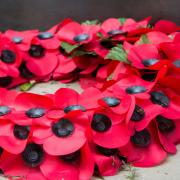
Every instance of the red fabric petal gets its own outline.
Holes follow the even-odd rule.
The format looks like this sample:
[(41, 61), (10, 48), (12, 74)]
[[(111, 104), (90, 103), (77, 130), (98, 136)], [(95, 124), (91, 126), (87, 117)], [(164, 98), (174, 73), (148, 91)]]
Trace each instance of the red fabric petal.
[(61, 138), (57, 137), (54, 135), (50, 137), (45, 140), (43, 145), (44, 149), (48, 154), (53, 155), (64, 155), (69, 154), (76, 151), (82, 147), (85, 143), (86, 142), (86, 138), (83, 132), (75, 128), (73, 134), (65, 138)]
[(174, 23), (170, 21), (166, 20), (160, 20), (155, 24), (154, 29), (156, 31), (160, 31), (167, 34), (170, 34), (179, 30), (180, 28), (180, 27), (179, 27)]
[(114, 125), (112, 125), (112, 126), (108, 131), (100, 133), (98, 132), (93, 131), (93, 139), (95, 143), (101, 146), (108, 148), (116, 148), (122, 146), (124, 146), (129, 140), (130, 136), (130, 132), (126, 126), (122, 123)]

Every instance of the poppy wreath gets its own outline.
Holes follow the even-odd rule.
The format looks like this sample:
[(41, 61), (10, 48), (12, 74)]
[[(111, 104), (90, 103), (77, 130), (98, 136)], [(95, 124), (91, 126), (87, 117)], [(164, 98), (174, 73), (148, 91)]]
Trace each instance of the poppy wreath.
[[(66, 19), (45, 32), (37, 30), (20, 31), (8, 30), (0, 34), (0, 139), (0, 174), (10, 179), (14, 178), (32, 180), (49, 180), (53, 179), (72, 180), (90, 180), (93, 175), (106, 176), (116, 175), (125, 163), (129, 163), (133, 166), (140, 167), (149, 167), (158, 165), (166, 159), (168, 154), (176, 154), (176, 146), (180, 141), (180, 85), (180, 32), (180, 27), (171, 21), (165, 20), (158, 21), (154, 25), (150, 24), (150, 16), (140, 21), (129, 18), (110, 18), (101, 23), (96, 20), (79, 23), (70, 19)], [(84, 92), (79, 93), (72, 89), (61, 88), (53, 94), (41, 95), (9, 89), (20, 85), (22, 90), (27, 90), (36, 82), (48, 81), (53, 79), (66, 83), (78, 80)]]

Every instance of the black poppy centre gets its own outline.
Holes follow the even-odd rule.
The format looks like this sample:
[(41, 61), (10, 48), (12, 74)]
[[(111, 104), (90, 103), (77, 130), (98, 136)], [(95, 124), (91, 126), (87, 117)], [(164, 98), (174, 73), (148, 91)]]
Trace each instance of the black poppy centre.
[(13, 130), (14, 136), (18, 139), (23, 140), (27, 139), (30, 131), (30, 127), (29, 126), (25, 126), (15, 125)]
[(169, 106), (170, 102), (170, 100), (168, 96), (162, 92), (158, 91), (154, 91), (150, 93), (151, 97), (151, 101), (155, 104), (161, 105), (161, 106), (165, 108)]
[(11, 108), (7, 106), (0, 106), (0, 116), (3, 116), (11, 112)]
[(144, 108), (143, 110), (140, 106), (136, 105), (135, 104), (135, 108), (131, 117), (131, 121), (137, 122), (142, 120), (145, 116), (145, 113)]
[(13, 80), (12, 77), (8, 76), (4, 77), (0, 77), (0, 87), (6, 87), (11, 84), (12, 80)]
[(76, 151), (72, 153), (65, 155), (60, 156), (60, 158), (66, 162), (73, 162), (79, 160), (80, 158), (81, 153), (79, 149), (78, 151)]
[(137, 85), (133, 85), (135, 86), (131, 86), (126, 88), (126, 92), (129, 94), (133, 94), (142, 93), (146, 92), (147, 89), (143, 86)]
[(28, 52), (29, 52), (29, 55), (36, 58), (40, 58), (44, 56), (45, 52), (45, 49), (40, 45), (31, 45), (31, 46)]
[(73, 39), (74, 41), (78, 43), (88, 40), (90, 38), (89, 34), (82, 34), (75, 36)]
[(80, 105), (71, 105), (69, 106), (68, 106), (64, 108), (64, 112), (67, 113), (74, 110), (80, 110), (84, 112), (87, 110), (82, 106)]
[(28, 165), (32, 167), (36, 167), (42, 162), (44, 154), (43, 149), (41, 146), (34, 143), (31, 143), (27, 145), (25, 149), (22, 153), (22, 157), (23, 159), (26, 163)]
[(17, 44), (18, 44), (22, 43), (23, 39), (23, 38), (19, 36), (16, 36), (12, 38), (12, 41)]
[(110, 107), (115, 107), (119, 105), (120, 104), (120, 100), (114, 97), (104, 97), (102, 100)]
[(175, 127), (176, 127), (174, 121), (170, 119), (164, 117), (160, 115), (156, 117), (156, 120), (158, 125), (158, 129), (163, 133), (169, 133), (173, 131), (174, 131)]
[(119, 154), (118, 153), (118, 149), (116, 148), (107, 148), (97, 145), (96, 144), (96, 148), (98, 152), (106, 156), (111, 156)]
[(42, 40), (53, 38), (53, 34), (50, 32), (42, 32), (40, 33), (39, 33), (37, 37)]
[(158, 61), (159, 63), (159, 60), (154, 58), (149, 58), (151, 59), (146, 59), (142, 61), (142, 64), (146, 67), (152, 66), (153, 65), (157, 63)]
[(4, 50), (2, 50), (0, 59), (4, 62), (8, 64), (14, 63), (16, 59), (16, 55), (13, 51), (6, 49)]
[(150, 145), (151, 141), (151, 136), (148, 130), (146, 129), (143, 130), (138, 132), (137, 132), (132, 136), (131, 137), (131, 142), (135, 145), (139, 147), (146, 147)]
[(98, 132), (105, 132), (109, 130), (111, 128), (112, 124), (112, 123), (109, 117), (103, 114), (97, 113), (95, 114), (94, 115), (92, 119), (91, 126), (92, 129)]
[(57, 122), (52, 125), (52, 132), (58, 137), (65, 137), (69, 136), (73, 133), (75, 128), (73, 124), (70, 120), (62, 118), (63, 119), (61, 119)]
[(43, 108), (32, 108), (26, 111), (26, 115), (30, 118), (37, 118), (41, 117), (45, 115), (45, 109)]
[(28, 68), (27, 69), (26, 63), (22, 63), (19, 68), (20, 73), (21, 77), (26, 78), (24, 79), (28, 79), (33, 78), (34, 74), (33, 76), (33, 72), (32, 74)]

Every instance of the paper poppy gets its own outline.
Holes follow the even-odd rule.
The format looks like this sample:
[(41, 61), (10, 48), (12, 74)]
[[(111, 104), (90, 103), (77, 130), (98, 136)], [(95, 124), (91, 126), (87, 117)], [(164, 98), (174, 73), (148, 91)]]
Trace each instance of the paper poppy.
[(133, 166), (142, 167), (149, 167), (157, 165), (163, 162), (165, 159), (167, 155), (167, 154), (162, 147), (158, 138), (158, 136), (156, 130), (154, 129), (156, 125), (151, 123), (147, 128), (140, 131), (135, 132), (134, 135), (131, 136), (130, 140), (127, 145), (124, 146), (119, 148), (120, 153), (124, 156), (127, 157), (127, 161), (131, 163)]
[(95, 38), (97, 33), (99, 30), (99, 26), (97, 25), (82, 25), (74, 21), (66, 24), (62, 27), (60, 29), (58, 32), (58, 36), (61, 41), (63, 41), (67, 42), (71, 44), (85, 44), (90, 42)]
[(72, 153), (80, 149), (86, 142), (87, 138), (85, 132), (86, 134), (86, 129), (88, 126), (88, 118), (85, 114), (80, 111), (72, 111), (63, 116), (62, 115), (54, 114), (49, 115), (49, 118), (53, 119), (53, 122), (47, 127), (41, 127), (34, 129), (33, 136), (35, 141), (38, 142), (43, 143), (43, 147), (46, 152), (51, 155), (64, 155)]

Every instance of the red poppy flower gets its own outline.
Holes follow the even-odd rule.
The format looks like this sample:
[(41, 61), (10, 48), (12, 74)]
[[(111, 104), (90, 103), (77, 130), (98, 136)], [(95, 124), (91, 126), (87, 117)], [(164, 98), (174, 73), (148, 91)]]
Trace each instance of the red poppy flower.
[(27, 51), (30, 47), (32, 39), (38, 34), (38, 30), (33, 30), (21, 31), (7, 30), (5, 33), (5, 35), (9, 38), (18, 46), (20, 50), (25, 51)]
[(19, 50), (16, 46), (11, 40), (4, 36), (1, 36), (0, 41), (0, 76), (1, 78), (10, 76), (13, 77), (17, 77), (19, 75), (18, 68), (21, 63), (22, 60), (20, 51)]
[[(148, 32), (146, 35), (149, 42), (150, 43), (156, 46), (157, 47), (159, 47), (159, 44), (163, 42), (170, 42), (173, 40), (164, 33), (157, 31), (151, 31), (153, 32)], [(135, 43), (137, 44), (140, 42), (138, 41)]]
[(62, 111), (63, 111), (66, 113), (67, 113), (74, 110), (82, 110), (83, 112), (94, 109), (98, 107), (99, 107), (98, 100), (99, 99), (101, 98), (101, 93), (98, 89), (94, 88), (89, 88), (85, 91), (80, 94), (78, 94), (75, 90), (66, 88), (62, 88), (57, 91), (56, 91), (54, 99), (55, 99), (55, 106)]
[(151, 20), (151, 17), (148, 17), (138, 22), (133, 19), (129, 18), (124, 22), (122, 30), (124, 31), (128, 31), (129, 33), (129, 35), (137, 35), (138, 32), (138, 34), (142, 34), (146, 32), (147, 32), (146, 29), (150, 20)]
[[(43, 33), (37, 34), (39, 35), (36, 35), (41, 37), (39, 40), (39, 37), (36, 37), (32, 40), (31, 45), (28, 51), (26, 52), (25, 52), (23, 56), (25, 60), (26, 66), (29, 70), (29, 71), (38, 76), (45, 76), (52, 73), (56, 67), (58, 63), (58, 60), (55, 52), (52, 51), (52, 50), (56, 51), (59, 46), (59, 42), (57, 39), (53, 38), (53, 34), (49, 33), (50, 32), (44, 32), (44, 35)], [(41, 35), (41, 34), (42, 34), (42, 38)]]
[(142, 69), (147, 68), (155, 64), (160, 61), (160, 56), (157, 47), (151, 44), (140, 44), (142, 45), (135, 46), (130, 49), (128, 53), (128, 60), (131, 61), (133, 66), (139, 69)]
[(15, 111), (16, 106), (15, 106), (14, 102), (16, 97), (19, 93), (19, 92), (13, 90), (9, 91), (3, 88), (0, 88), (0, 94), (4, 96), (1, 96), (0, 99), (0, 119), (9, 119), (10, 114)]
[[(58, 65), (55, 69), (53, 73), (53, 79), (61, 79), (65, 77), (71, 73), (76, 70), (77, 66), (74, 61), (73, 58), (67, 56), (62, 54), (61, 52), (57, 57), (58, 59)], [(70, 78), (71, 80), (71, 75)]]
[(152, 102), (153, 103), (158, 105), (162, 107), (163, 107), (161, 115), (171, 119), (171, 118), (175, 119), (174, 118), (180, 117), (180, 108), (179, 110), (180, 100), (179, 95), (175, 93), (171, 90), (168, 88), (160, 88), (156, 87), (150, 92), (151, 98), (150, 98)]
[(114, 148), (105, 148), (101, 146), (93, 144), (91, 144), (91, 150), (93, 154), (93, 157), (96, 165), (95, 168), (95, 173), (96, 173), (101, 176), (111, 176), (117, 174), (121, 167), (121, 161), (118, 156), (118, 149)]
[(133, 166), (142, 167), (149, 167), (157, 165), (161, 163), (166, 158), (167, 154), (162, 147), (158, 138), (158, 136), (155, 128), (155, 124), (151, 123), (147, 128), (141, 131), (137, 131), (134, 135), (132, 135), (128, 144), (124, 146), (119, 148), (120, 154), (126, 157), (127, 157), (127, 161), (131, 163)]
[[(180, 54), (179, 50), (180, 46), (180, 42), (165, 42), (160, 44), (160, 48), (166, 55), (170, 60), (175, 61), (180, 59)], [(176, 65), (175, 63), (174, 65)]]
[(54, 104), (52, 99), (50, 97), (36, 94), (30, 93), (20, 93), (16, 98), (14, 102), (16, 107), (16, 112), (12, 113), (9, 115), (11, 120), (15, 123), (21, 125), (29, 125), (33, 124), (34, 125), (39, 125), (46, 126), (50, 124), (50, 119), (48, 119), (47, 114), (48, 110), (53, 107)]
[(92, 74), (98, 67), (99, 66), (104, 63), (104, 59), (100, 58), (101, 57), (85, 56), (82, 56), (74, 58), (74, 60), (77, 66), (81, 71), (80, 70), (80, 75), (85, 75)]
[(159, 21), (155, 23), (154, 29), (155, 31), (159, 31), (167, 34), (170, 34), (179, 30), (180, 30), (180, 27), (176, 25), (176, 24), (171, 21), (165, 20), (159, 20)]
[(74, 111), (70, 112), (63, 116), (58, 114), (57, 114), (55, 110), (53, 115), (53, 113), (49, 114), (49, 118), (50, 118), (54, 121), (47, 127), (39, 127), (35, 129), (34, 129), (33, 133), (34, 141), (38, 143), (43, 143), (43, 147), (46, 152), (51, 155), (64, 155), (72, 153), (80, 149), (85, 143), (87, 139), (85, 134), (87, 126), (88, 126), (88, 119), (86, 115), (80, 111)]
[(95, 38), (96, 35), (99, 30), (99, 26), (97, 25), (82, 25), (76, 22), (70, 22), (61, 27), (58, 33), (58, 36), (61, 41), (63, 41), (67, 42), (71, 44), (85, 44), (91, 42), (93, 38)]
[(49, 178), (46, 178), (41, 169), (41, 166), (44, 165), (46, 157), (46, 156), (41, 146), (33, 143), (29, 143), (21, 154), (15, 155), (8, 152), (4, 151), (1, 157), (0, 164), (0, 166), (4, 173), (6, 175), (9, 177), (17, 176), (23, 179), (28, 179), (26, 180), (35, 179), (42, 180), (46, 180)]
[(47, 156), (47, 157), (44, 161), (44, 163), (40, 166), (41, 170), (49, 180), (50, 179), (53, 177), (58, 177), (56, 178), (61, 179), (72, 180), (70, 179), (79, 180), (86, 180), (91, 179), (94, 169), (94, 162), (92, 154), (87, 143), (86, 143), (81, 149), (70, 154), (59, 156)]
[(101, 31), (100, 31), (103, 35), (105, 37), (109, 37), (117, 35), (123, 35), (127, 32), (125, 31), (123, 31), (122, 28), (123, 27), (119, 20), (115, 18), (108, 18), (110, 19), (106, 19), (101, 25)]
[(179, 116), (174, 117), (174, 115), (170, 120), (169, 118), (171, 115), (171, 110), (169, 113), (169, 117), (167, 118), (164, 116), (160, 115), (155, 118), (155, 121), (157, 126), (159, 138), (162, 145), (165, 150), (169, 153), (175, 154), (177, 150), (176, 148), (176, 144), (180, 143), (180, 121)]
[(86, 50), (92, 52), (94, 52), (102, 58), (105, 58), (107, 54), (108, 54), (112, 47), (114, 47), (117, 43), (118, 45), (118, 41), (114, 41), (111, 39), (106, 39), (102, 40), (96, 39), (98, 40), (95, 40), (86, 45), (85, 46)]
[(112, 112), (115, 112), (113, 113), (120, 115), (118, 114), (123, 114), (127, 113), (127, 112), (129, 109), (131, 104), (131, 100), (130, 96), (126, 95), (127, 96), (123, 96), (120, 92), (116, 91), (113, 89), (109, 89), (105, 91), (102, 93), (102, 97), (103, 98), (99, 99), (99, 103), (101, 106), (102, 107), (110, 108)]
[(73, 21), (71, 18), (65, 18), (64, 20), (50, 28), (48, 31), (49, 32), (54, 33), (52, 34), (57, 34), (57, 32), (58, 32), (60, 28), (69, 23)]
[(10, 153), (14, 154), (18, 154), (22, 152), (25, 148), (28, 141), (29, 141), (30, 135), (30, 126), (22, 126), (14, 123), (9, 119), (1, 119), (0, 128), (0, 145), (2, 148)]
[(129, 140), (130, 136), (130, 132), (128, 128), (123, 121), (124, 120), (124, 116), (122, 115), (115, 114), (108, 108), (104, 109), (103, 107), (102, 109), (96, 110), (91, 115), (90, 119), (91, 123), (92, 135), (92, 139), (94, 143), (100, 146), (107, 148), (116, 148), (122, 146), (124, 146)]
[(135, 99), (132, 95), (131, 99), (132, 97), (131, 105), (127, 113), (126, 120), (126, 121), (128, 124), (129, 128), (133, 130), (140, 131), (146, 128), (153, 119), (158, 115), (162, 113), (162, 107), (158, 105), (154, 104), (148, 99), (145, 100), (141, 99)]
[(120, 80), (115, 84), (112, 87), (114, 90), (115, 91), (120, 93), (125, 96), (126, 95), (135, 96), (136, 98), (143, 99), (147, 99), (149, 98), (149, 94), (148, 93), (152, 88), (155, 85), (154, 82), (150, 82), (143, 80), (139, 77), (134, 75), (128, 75), (128, 76), (124, 74), (119, 74)]

